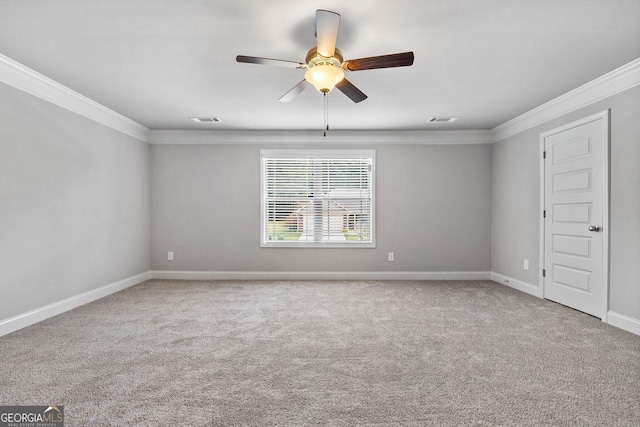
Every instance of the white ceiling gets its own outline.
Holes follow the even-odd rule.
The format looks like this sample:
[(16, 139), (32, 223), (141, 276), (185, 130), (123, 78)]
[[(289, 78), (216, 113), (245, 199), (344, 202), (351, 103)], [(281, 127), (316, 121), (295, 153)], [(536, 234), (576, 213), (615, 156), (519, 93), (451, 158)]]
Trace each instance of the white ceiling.
[[(303, 79), (303, 70), (235, 63), (238, 54), (304, 62), (305, 53), (314, 46), (315, 9), (328, 9), (342, 14), (338, 45), (346, 59), (409, 51), (416, 53), (413, 67), (361, 71), (348, 74), (349, 80), (370, 97), (357, 105), (337, 90), (329, 94), (330, 127), (337, 130), (388, 129), (490, 129), (640, 57), (640, 0), (381, 0), (359, 1), (241, 0), (0, 0), (0, 53), (151, 129), (300, 130), (322, 129), (324, 117), (322, 94), (309, 89), (287, 104), (276, 100)], [(195, 124), (187, 118), (191, 116), (217, 116), (223, 121), (215, 124)], [(430, 116), (462, 116), (453, 124), (428, 124)]]

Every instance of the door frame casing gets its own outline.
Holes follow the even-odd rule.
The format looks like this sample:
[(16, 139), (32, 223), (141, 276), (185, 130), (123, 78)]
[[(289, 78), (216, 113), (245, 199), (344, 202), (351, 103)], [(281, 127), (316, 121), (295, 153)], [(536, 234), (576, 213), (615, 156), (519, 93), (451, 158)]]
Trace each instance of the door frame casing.
[(550, 136), (598, 120), (603, 120), (606, 127), (606, 146), (603, 151), (602, 168), (603, 172), (602, 181), (603, 191), (602, 195), (603, 201), (603, 225), (602, 229), (603, 239), (602, 264), (602, 321), (606, 323), (609, 306), (609, 254), (610, 248), (609, 241), (610, 235), (609, 231), (610, 223), (609, 215), (610, 209), (610, 198), (609, 194), (610, 174), (609, 170), (611, 138), (610, 110), (605, 110), (542, 133), (539, 138), (540, 148), (540, 222), (539, 258), (540, 262), (539, 283), (544, 299), (545, 291), (545, 278), (542, 270), (546, 268), (545, 261), (545, 217), (544, 219), (546, 189), (545, 182), (545, 139)]

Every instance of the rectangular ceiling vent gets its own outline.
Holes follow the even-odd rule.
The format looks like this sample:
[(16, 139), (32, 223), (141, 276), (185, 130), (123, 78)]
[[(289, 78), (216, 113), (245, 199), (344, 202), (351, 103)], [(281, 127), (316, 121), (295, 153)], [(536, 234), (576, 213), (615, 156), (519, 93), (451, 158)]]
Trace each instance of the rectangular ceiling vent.
[(447, 116), (449, 117), (441, 116), (433, 116), (428, 119), (429, 124), (430, 123), (452, 123), (461, 118), (459, 117), (455, 117)]
[(197, 123), (211, 123), (220, 122), (221, 120), (217, 117), (189, 117), (191, 120)]

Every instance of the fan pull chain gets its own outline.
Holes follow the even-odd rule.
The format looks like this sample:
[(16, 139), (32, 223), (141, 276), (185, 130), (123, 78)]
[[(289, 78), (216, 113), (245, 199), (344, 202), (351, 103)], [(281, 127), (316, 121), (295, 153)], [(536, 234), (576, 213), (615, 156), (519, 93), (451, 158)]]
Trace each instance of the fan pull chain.
[(329, 92), (324, 92), (324, 125), (325, 123), (324, 129), (323, 136), (326, 137), (329, 130), (328, 117), (328, 100), (327, 93)]

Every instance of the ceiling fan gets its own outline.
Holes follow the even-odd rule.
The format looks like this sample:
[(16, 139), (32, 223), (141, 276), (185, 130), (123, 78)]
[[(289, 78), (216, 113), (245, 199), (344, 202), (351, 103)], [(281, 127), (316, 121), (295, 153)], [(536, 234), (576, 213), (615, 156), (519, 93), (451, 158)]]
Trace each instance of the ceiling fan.
[(336, 46), (341, 15), (327, 10), (316, 10), (316, 30), (317, 46), (310, 49), (307, 54), (304, 63), (300, 62), (266, 58), (238, 55), (236, 61), (242, 63), (269, 65), (300, 69), (306, 69), (304, 79), (280, 98), (280, 102), (288, 102), (304, 90), (311, 84), (321, 93), (326, 94), (336, 87), (355, 103), (359, 103), (368, 97), (343, 76), (346, 72), (395, 67), (411, 66), (414, 61), (414, 52), (407, 52), (348, 60), (344, 61), (341, 51)]

